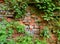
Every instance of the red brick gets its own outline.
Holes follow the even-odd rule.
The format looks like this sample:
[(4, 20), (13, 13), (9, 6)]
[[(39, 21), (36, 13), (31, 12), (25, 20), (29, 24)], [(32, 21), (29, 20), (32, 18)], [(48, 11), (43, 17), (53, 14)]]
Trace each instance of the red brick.
[(12, 19), (11, 18), (7, 18), (7, 21), (10, 22), (11, 22)]

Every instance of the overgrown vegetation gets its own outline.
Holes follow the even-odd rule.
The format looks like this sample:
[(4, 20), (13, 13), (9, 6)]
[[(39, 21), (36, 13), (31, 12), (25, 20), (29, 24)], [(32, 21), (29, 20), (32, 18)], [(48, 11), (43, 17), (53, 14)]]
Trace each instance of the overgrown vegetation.
[(48, 27), (46, 25), (42, 31), (41, 29), (40, 36), (42, 37), (49, 38), (50, 36), (50, 32)]
[(47, 44), (46, 40), (42, 41), (38, 39), (35, 39), (33, 42), (33, 37), (31, 36), (26, 35), (22, 36), (19, 36), (15, 38), (16, 40), (13, 39), (12, 36), (14, 32), (15, 28), (16, 29), (18, 33), (24, 33), (25, 35), (24, 31), (25, 33), (24, 26), (19, 24), (19, 23), (14, 21), (12, 22), (7, 22), (6, 20), (2, 20), (4, 21), (0, 22), (0, 44), (36, 44), (34, 43), (39, 44)]
[[(54, 18), (51, 16), (54, 16), (54, 11), (58, 10), (59, 11), (60, 10), (60, 6), (57, 6), (56, 3), (57, 3), (59, 4), (60, 4), (60, 3), (57, 2), (59, 2), (59, 0), (52, 1), (54, 0), (33, 0), (37, 3), (39, 3), (34, 5), (41, 11), (45, 13), (44, 17), (43, 15), (44, 20), (48, 20), (47, 21)], [(56, 1), (58, 1), (56, 2), (54, 1)]]
[(25, 12), (26, 14), (26, 7), (28, 6), (26, 2), (22, 3), (20, 2), (22, 1), (16, 0), (9, 0), (11, 1), (5, 0), (5, 4), (6, 2), (7, 6), (8, 4), (11, 9), (12, 11), (13, 9), (15, 18), (21, 18), (24, 14)]
[[(58, 10), (59, 11), (60, 10), (60, 5), (57, 5), (60, 4), (60, 1), (58, 0), (53, 1), (53, 0), (33, 0), (33, 1), (31, 1), (31, 2), (36, 2), (34, 4), (36, 8), (38, 8), (40, 11), (44, 12), (45, 15), (44, 16), (42, 16), (44, 18), (44, 20), (47, 20), (47, 21), (53, 19), (53, 16), (54, 16), (54, 11)], [(21, 1), (20, 0), (10, 0), (9, 2), (8, 0), (5, 0), (6, 4), (8, 4), (11, 9), (14, 10), (15, 13), (14, 16), (15, 16), (15, 18), (19, 18), (22, 17), (23, 14), (26, 13), (26, 9), (28, 7), (30, 2), (29, 2), (30, 0), (26, 0), (26, 1), (22, 0)], [(57, 3), (59, 3), (57, 4)]]
[[(26, 34), (26, 32), (25, 32), (26, 30), (25, 30), (25, 25), (22, 25), (19, 23), (19, 21), (11, 21), (11, 22), (9, 22), (4, 19), (3, 19), (3, 21), (0, 22), (0, 44), (48, 44), (48, 43), (46, 39), (48, 39), (51, 38), (52, 33), (53, 35), (56, 34), (57, 37), (57, 40), (59, 40), (60, 41), (60, 19), (59, 18), (55, 18), (58, 17), (58, 16), (53, 17), (55, 15), (54, 12), (60, 12), (60, 0), (33, 0), (33, 1), (32, 0), (4, 0), (6, 5), (9, 7), (5, 7), (3, 6), (1, 7), (1, 9), (6, 10), (9, 8), (9, 10), (13, 10), (14, 11), (14, 14), (13, 15), (14, 15), (14, 18), (20, 18), (23, 17), (27, 11), (26, 10), (27, 7), (31, 6), (29, 4), (31, 4), (32, 5), (33, 4), (35, 8), (37, 8), (39, 10), (39, 12), (43, 12), (44, 15), (41, 16), (42, 17), (42, 19), (45, 19), (42, 22), (40, 20), (37, 20), (38, 25), (39, 24), (40, 27), (38, 28), (42, 30), (39, 30), (39, 38), (41, 37), (44, 38), (44, 40), (37, 39), (37, 37), (36, 38), (34, 38), (36, 36), (34, 35), (33, 37), (32, 36), (29, 36), (27, 35), (28, 33)], [(15, 29), (16, 30), (17, 34), (22, 34), (22, 36), (19, 36), (15, 38), (12, 37), (13, 34)], [(51, 19), (51, 21), (54, 21), (55, 22), (49, 23)], [(39, 23), (42, 23), (42, 26), (41, 27)], [(47, 23), (46, 25), (44, 21), (46, 21)], [(48, 27), (48, 26), (52, 26), (52, 27)], [(53, 39), (55, 38), (52, 36)], [(57, 15), (60, 15), (59, 13)], [(56, 30), (53, 30), (53, 29), (56, 29)], [(48, 23), (50, 24), (48, 25)], [(41, 29), (42, 27), (43, 29)], [(52, 28), (52, 27), (54, 27)], [(52, 29), (50, 30), (50, 29)], [(53, 20), (52, 20), (53, 19)], [(47, 21), (48, 21), (48, 22)], [(47, 26), (46, 26), (47, 25)], [(38, 35), (38, 34), (37, 34)]]
[[(14, 29), (16, 29), (18, 33), (24, 33), (25, 31), (24, 30), (24, 26), (21, 25), (17, 22), (12, 21), (14, 22), (7, 22), (6, 20), (2, 20), (4, 21), (0, 22), (0, 44), (3, 44), (9, 40), (7, 39), (11, 39), (14, 32)], [(11, 44), (12, 44), (12, 43), (11, 42)]]

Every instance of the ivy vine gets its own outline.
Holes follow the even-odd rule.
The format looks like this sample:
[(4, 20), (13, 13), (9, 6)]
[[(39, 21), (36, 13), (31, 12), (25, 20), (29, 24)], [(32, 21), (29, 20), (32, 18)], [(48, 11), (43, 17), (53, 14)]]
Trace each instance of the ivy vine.
[(15, 19), (16, 18), (21, 18), (24, 14), (25, 12), (26, 14), (26, 7), (28, 6), (26, 2), (22, 3), (20, 2), (22, 1), (16, 0), (8, 0), (10, 1), (6, 0), (5, 1), (5, 2), (8, 6), (9, 4), (9, 6), (14, 12)]
[[(46, 21), (53, 19), (52, 15), (53, 17), (54, 15), (54, 11), (56, 10), (60, 10), (60, 5), (59, 7), (60, 1), (58, 0), (54, 0), (56, 1), (50, 0), (34, 0), (30, 2), (37, 2), (34, 4), (36, 8), (38, 8), (41, 12), (41, 10), (46, 14), (43, 16), (41, 16), (45, 19), (43, 20), (48, 20)], [(10, 1), (6, 0), (5, 0), (6, 4), (8, 4), (11, 9), (14, 10), (15, 15), (14, 13), (15, 18), (21, 18), (26, 12), (26, 8), (29, 6), (30, 0), (25, 0), (27, 1), (21, 0), (8, 0)], [(58, 3), (58, 4), (57, 5), (57, 3)]]

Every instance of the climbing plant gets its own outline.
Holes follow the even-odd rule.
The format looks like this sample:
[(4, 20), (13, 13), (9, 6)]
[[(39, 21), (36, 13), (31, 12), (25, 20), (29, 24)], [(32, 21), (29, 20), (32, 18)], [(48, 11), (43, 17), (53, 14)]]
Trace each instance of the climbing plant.
[(9, 6), (14, 12), (15, 19), (16, 18), (21, 18), (24, 14), (26, 11), (26, 7), (28, 6), (26, 2), (22, 3), (20, 2), (22, 1), (16, 0), (8, 0), (10, 1), (6, 0), (5, 1), (5, 2), (8, 6), (9, 4)]
[[(60, 1), (58, 0), (57, 1), (55, 0), (56, 1), (50, 0), (34, 0), (30, 2), (32, 2), (36, 2), (34, 4), (36, 8), (37, 8), (41, 11), (44, 12), (45, 15), (41, 17), (45, 18), (44, 19), (44, 20), (48, 20), (46, 21), (53, 19), (52, 15), (53, 17), (54, 15), (54, 11), (56, 10), (60, 10), (60, 6), (56, 6), (58, 5), (55, 3), (60, 3)], [(14, 13), (15, 18), (19, 18), (23, 16), (23, 15), (26, 11), (26, 9), (28, 6), (29, 5), (30, 1), (31, 0), (25, 0), (27, 1), (21, 0), (9, 0), (11, 1), (5, 0), (6, 4), (8, 4), (11, 9), (14, 10), (15, 15)]]
[(25, 37), (19, 36), (21, 37), (16, 38), (17, 40), (16, 44), (25, 44), (23, 43), (28, 44), (48, 44), (46, 40), (45, 39), (42, 41), (37, 38), (38, 39), (33, 39), (33, 37), (29, 36), (23, 36)]
[[(54, 11), (56, 10), (60, 10), (60, 6), (56, 6), (56, 2), (52, 0), (34, 0), (34, 2), (38, 3), (34, 5), (39, 9), (39, 10), (44, 12), (46, 14), (43, 16), (44, 20), (48, 20), (47, 21), (54, 18), (51, 16), (54, 16)], [(58, 0), (57, 0), (58, 2), (60, 1)]]
[[(12, 37), (13, 31), (13, 30), (14, 29), (10, 28), (11, 24), (7, 24), (9, 23), (4, 20), (4, 22), (0, 22), (0, 44), (5, 44), (3, 43), (7, 42), (7, 39)], [(9, 29), (8, 27), (9, 25)]]
[(50, 32), (48, 27), (46, 25), (42, 31), (41, 30), (40, 36), (47, 38), (51, 37), (50, 36), (49, 32), (50, 34)]
[[(23, 33), (26, 32), (24, 31), (24, 26), (19, 24), (18, 22), (14, 22), (15, 21), (7, 22), (6, 20), (3, 19), (3, 21), (0, 22), (0, 44), (5, 44), (6, 42), (9, 41), (8, 39), (11, 39), (14, 32), (14, 29), (16, 29), (17, 30), (17, 33)], [(12, 40), (13, 41), (13, 40)], [(11, 41), (10, 42), (11, 42)], [(8, 43), (9, 44), (9, 43)], [(11, 44), (12, 44), (12, 43)]]

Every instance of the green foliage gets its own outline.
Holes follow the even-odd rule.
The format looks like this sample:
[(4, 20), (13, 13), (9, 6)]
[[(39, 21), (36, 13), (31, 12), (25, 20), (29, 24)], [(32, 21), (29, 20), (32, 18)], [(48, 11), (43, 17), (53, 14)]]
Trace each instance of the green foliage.
[[(24, 26), (18, 25), (20, 24), (16, 21), (15, 23), (15, 21), (11, 22), (7, 22), (5, 19), (4, 21), (0, 22), (0, 44), (35, 44), (33, 43), (40, 44), (47, 44), (47, 42), (45, 40), (41, 41), (37, 39), (36, 38), (33, 42), (33, 37), (31, 36), (20, 36), (16, 38), (15, 37), (16, 41), (12, 38), (12, 35), (14, 31), (12, 30), (16, 29), (18, 32), (22, 33), (26, 32), (21, 30), (24, 30)], [(3, 29), (3, 27), (4, 27), (4, 28)]]
[(42, 31), (41, 30), (40, 36), (42, 36), (48, 38), (50, 37), (49, 33), (49, 29), (46, 25)]
[(60, 30), (58, 28), (57, 30), (57, 37), (59, 41), (60, 39)]
[(32, 40), (32, 37), (28, 36), (24, 36), (24, 37), (21, 36), (17, 38), (17, 40), (16, 44), (34, 44)]
[(13, 38), (9, 40), (5, 43), (8, 44), (16, 44), (15, 40)]
[(22, 15), (27, 11), (25, 10), (28, 5), (26, 4), (28, 3), (21, 3), (20, 1), (14, 0), (8, 0), (10, 1), (6, 0), (5, 0), (6, 4), (8, 4), (11, 9), (14, 10), (15, 15), (14, 13), (15, 18), (19, 18), (23, 16)]
[(17, 22), (19, 21), (17, 21), (13, 23), (14, 28), (20, 33), (24, 33), (25, 31), (25, 26), (23, 25), (21, 25)]
[[(33, 41), (33, 38), (29, 36), (24, 36), (23, 38), (23, 36), (15, 38), (18, 40), (16, 41), (12, 40), (14, 39), (7, 40), (8, 38), (12, 38), (12, 35), (14, 31), (14, 29), (16, 29), (18, 33), (25, 33), (25, 29), (24, 31), (25, 26), (24, 25), (20, 25), (17, 21), (9, 22), (8, 22), (4, 20), (5, 21), (0, 22), (0, 44), (47, 44), (46, 40), (44, 40), (42, 41), (37, 39)], [(35, 7), (37, 8), (41, 11), (45, 13), (45, 15), (41, 17), (45, 18), (44, 19), (44, 20), (48, 20), (46, 21), (53, 19), (52, 15), (53, 17), (54, 15), (54, 11), (59, 10), (60, 10), (60, 6), (55, 5), (56, 2), (52, 0), (35, 0), (33, 1), (37, 3), (33, 5), (37, 6)], [(22, 0), (5, 0), (5, 2), (8, 6), (9, 7), (14, 11), (14, 14), (15, 18), (19, 18), (23, 16), (22, 15), (26, 12), (26, 9), (28, 5), (29, 4), (25, 2), (23, 3), (22, 4)], [(43, 27), (45, 28), (41, 31), (40, 36), (48, 38), (50, 37), (49, 32), (49, 28), (47, 27)], [(57, 30), (57, 35), (59, 41), (60, 39), (60, 30)], [(60, 21), (55, 23), (57, 24), (55, 25), (58, 25), (60, 28)], [(0, 7), (4, 9), (3, 10), (7, 9), (7, 7)], [(39, 23), (41, 21), (36, 21)], [(59, 0), (58, 2), (60, 2)]]
[(45, 18), (43, 19), (49, 21), (49, 20), (53, 19), (51, 20), (55, 19), (51, 16), (53, 16), (53, 13), (49, 14), (45, 13), (45, 15), (41, 17)]
[(9, 37), (11, 37), (13, 33), (13, 29), (9, 28), (7, 28), (6, 24), (7, 26), (7, 24), (3, 22), (0, 22), (0, 44), (4, 44), (6, 42)]
[(46, 40), (42, 40), (44, 41), (36, 39), (35, 42), (35, 44), (48, 44)]
[(9, 8), (5, 5), (0, 4), (0, 10), (7, 10)]
[[(41, 11), (45, 13), (44, 17), (43, 15), (44, 20), (48, 20), (46, 21), (53, 19), (52, 15), (53, 17), (54, 15), (54, 11), (56, 10), (60, 10), (60, 6), (57, 6), (56, 3), (60, 3), (60, 1), (58, 0), (58, 2), (56, 2), (52, 0), (34, 0), (31, 2), (37, 2), (34, 4), (36, 7), (37, 8)], [(8, 0), (10, 1), (6, 0), (5, 0), (6, 4), (10, 6), (9, 7), (13, 10), (14, 10), (15, 14), (14, 13), (15, 18), (19, 18), (23, 16), (22, 15), (26, 12), (26, 8), (28, 7), (29, 3), (28, 4), (29, 0), (23, 1), (25, 0)], [(23, 2), (24, 2), (24, 3), (23, 4)]]
[(25, 32), (24, 28), (26, 28), (22, 25), (18, 25), (20, 26), (17, 26), (17, 31), (21, 33), (24, 33)]
[[(0, 44), (3, 44), (7, 42), (9, 38), (12, 38), (12, 35), (14, 31), (15, 28), (17, 31), (22, 33), (26, 31), (24, 31), (24, 26), (19, 24), (18, 22), (13, 22), (15, 21), (11, 22), (7, 22), (6, 20), (2, 20), (4, 21), (0, 22)], [(13, 42), (11, 44), (14, 42), (10, 41), (11, 42)], [(8, 42), (8, 44), (9, 44), (9, 43)]]
[(56, 24), (59, 28), (60, 26), (60, 21), (57, 21)]
[(41, 11), (45, 12), (45, 15), (43, 16), (44, 20), (48, 20), (46, 21), (53, 19), (52, 16), (54, 16), (54, 11), (56, 10), (60, 10), (60, 7), (55, 5), (56, 2), (55, 2), (51, 0), (33, 0), (39, 4), (35, 4), (36, 7)]
[(21, 36), (17, 38), (17, 40), (16, 44), (47, 44), (47, 41), (44, 39), (43, 41), (38, 39), (34, 39), (33, 41), (33, 37), (29, 36), (25, 36), (23, 37)]

